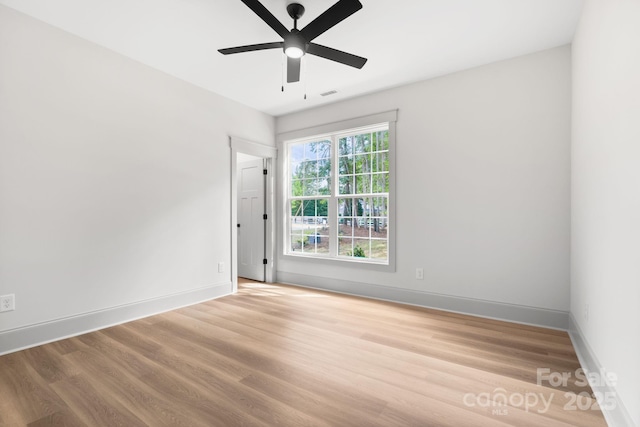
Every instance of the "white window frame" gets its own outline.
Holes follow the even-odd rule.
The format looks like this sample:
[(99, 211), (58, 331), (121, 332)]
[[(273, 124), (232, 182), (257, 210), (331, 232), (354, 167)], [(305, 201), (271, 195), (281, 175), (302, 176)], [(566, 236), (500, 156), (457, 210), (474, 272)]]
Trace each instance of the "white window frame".
[[(279, 171), (281, 179), (279, 208), (281, 221), (280, 226), (279, 254), (287, 260), (295, 260), (324, 263), (385, 271), (395, 271), (396, 266), (395, 253), (396, 230), (395, 217), (396, 177), (395, 166), (397, 109), (389, 112), (323, 125), (301, 130), (279, 134), (277, 139), (280, 148), (285, 154), (280, 157)], [(294, 254), (289, 252), (290, 244), (290, 211), (288, 205), (291, 181), (289, 167), (289, 146), (293, 143), (307, 142), (330, 136), (332, 141), (332, 188), (331, 195), (325, 196), (310, 196), (309, 199), (318, 199), (325, 198), (329, 199), (328, 214), (328, 224), (338, 224), (337, 200), (343, 198), (373, 197), (377, 195), (361, 195), (357, 194), (345, 195), (337, 194), (338, 182), (338, 170), (337, 166), (338, 142), (339, 138), (347, 134), (352, 135), (359, 132), (370, 132), (375, 129), (383, 127), (388, 128), (389, 156), (389, 178), (387, 239), (388, 245), (388, 257), (386, 261), (348, 257), (338, 257), (338, 234), (337, 227), (331, 227), (330, 246), (330, 255), (303, 254), (305, 253)]]

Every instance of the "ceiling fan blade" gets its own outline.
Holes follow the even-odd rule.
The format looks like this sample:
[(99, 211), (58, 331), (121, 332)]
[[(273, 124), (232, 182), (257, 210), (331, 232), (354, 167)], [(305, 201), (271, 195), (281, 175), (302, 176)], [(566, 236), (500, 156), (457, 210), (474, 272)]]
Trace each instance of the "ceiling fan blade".
[(255, 13), (277, 33), (284, 39), (289, 33), (289, 31), (270, 11), (257, 0), (240, 0), (247, 6)]
[(234, 47), (230, 48), (219, 49), (218, 51), (224, 55), (261, 50), (277, 48), (283, 48), (283, 42), (274, 42), (272, 43), (266, 43), (250, 45)]
[(287, 82), (289, 83), (298, 82), (300, 79), (301, 58), (293, 58), (287, 57)]
[(307, 50), (307, 53), (350, 66), (360, 69), (364, 66), (367, 61), (367, 58), (360, 57), (352, 54), (314, 43), (310, 43)]
[(306, 26), (306, 27), (300, 31), (307, 41), (311, 41), (326, 31), (362, 8), (362, 4), (357, 0), (340, 0)]

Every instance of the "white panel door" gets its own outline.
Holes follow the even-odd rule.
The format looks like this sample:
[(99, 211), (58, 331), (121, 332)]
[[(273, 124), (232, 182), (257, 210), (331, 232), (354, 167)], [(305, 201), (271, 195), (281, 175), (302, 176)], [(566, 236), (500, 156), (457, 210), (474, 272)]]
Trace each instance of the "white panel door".
[(238, 268), (238, 277), (261, 281), (265, 281), (265, 267), (263, 263), (265, 256), (265, 221), (263, 216), (265, 212), (265, 180), (263, 158), (238, 164)]

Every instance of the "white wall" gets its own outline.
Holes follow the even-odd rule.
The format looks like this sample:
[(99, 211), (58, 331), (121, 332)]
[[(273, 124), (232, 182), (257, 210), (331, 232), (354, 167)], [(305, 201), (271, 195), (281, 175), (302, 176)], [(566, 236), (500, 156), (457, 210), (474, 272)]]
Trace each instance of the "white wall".
[(176, 79), (0, 5), (0, 295), (15, 293), (17, 310), (0, 314), (0, 333), (78, 315), (223, 285), (231, 285), (230, 272), (218, 273), (217, 262), (230, 266), (230, 161), (229, 134), (274, 146), (274, 118)]
[[(640, 113), (640, 3), (636, 0), (588, 0), (574, 41), (573, 70), (572, 212), (572, 261), (571, 314), (599, 366), (617, 375), (619, 379), (615, 392), (629, 412), (635, 424), (640, 426)], [(588, 319), (584, 314), (588, 304)]]
[[(480, 300), (562, 311), (566, 320), (569, 307), (570, 125), (570, 47), (565, 46), (450, 75), (277, 118), (276, 127), (280, 133), (399, 108), (397, 127), (397, 273), (388, 273), (349, 267), (334, 267), (282, 257), (278, 261), (278, 277), (305, 277), (317, 284), (311, 277), (351, 281), (371, 285), (464, 298), (470, 308)], [(415, 280), (415, 267), (424, 267), (425, 280)]]

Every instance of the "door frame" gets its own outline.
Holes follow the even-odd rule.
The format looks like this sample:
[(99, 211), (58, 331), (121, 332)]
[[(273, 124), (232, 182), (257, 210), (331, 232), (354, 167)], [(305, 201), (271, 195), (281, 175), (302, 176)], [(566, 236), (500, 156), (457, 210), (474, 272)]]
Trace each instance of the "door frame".
[(230, 225), (231, 231), (231, 270), (232, 292), (237, 292), (238, 282), (238, 253), (237, 224), (238, 218), (237, 205), (238, 201), (237, 176), (237, 162), (238, 152), (266, 159), (268, 173), (265, 198), (267, 219), (265, 223), (266, 236), (265, 241), (267, 265), (265, 270), (265, 280), (268, 284), (276, 281), (275, 250), (276, 241), (275, 236), (275, 208), (276, 172), (277, 148), (235, 137), (230, 135), (229, 141), (231, 150), (231, 221)]

